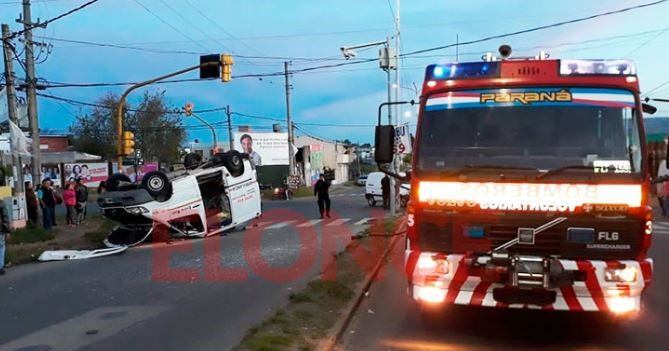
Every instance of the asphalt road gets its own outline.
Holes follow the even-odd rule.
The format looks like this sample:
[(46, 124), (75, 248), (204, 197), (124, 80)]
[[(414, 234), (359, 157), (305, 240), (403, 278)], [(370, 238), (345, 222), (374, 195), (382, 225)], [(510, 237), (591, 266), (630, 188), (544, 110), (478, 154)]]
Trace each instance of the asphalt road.
[(364, 201), (362, 188), (344, 188), (343, 193), (333, 194), (333, 218), (325, 221), (314, 220), (318, 215), (314, 198), (285, 201), (265, 201), (263, 217), (245, 231), (232, 232), (223, 237), (148, 245), (131, 249), (121, 255), (88, 260), (31, 264), (10, 268), (7, 275), (0, 277), (0, 350), (42, 351), (49, 350), (222, 350), (235, 346), (250, 327), (260, 322), (274, 310), (284, 305), (291, 291), (298, 289), (318, 273), (324, 260), (328, 260), (336, 249), (349, 242), (351, 234), (356, 233), (364, 227), (365, 218), (383, 215), (381, 210), (371, 211)]
[(433, 350), (437, 351), (468, 350), (667, 350), (667, 327), (669, 323), (669, 258), (669, 222), (656, 222), (654, 240), (651, 255), (655, 261), (654, 280), (642, 299), (643, 310), (638, 320), (619, 324), (595, 314), (578, 314), (558, 312), (526, 310), (510, 310), (453, 306), (448, 308), (436, 319), (423, 319), (406, 294), (407, 281), (402, 270), (404, 245), (400, 243), (396, 246), (384, 276), (372, 286), (369, 298), (364, 300), (345, 335), (342, 349), (351, 350)]

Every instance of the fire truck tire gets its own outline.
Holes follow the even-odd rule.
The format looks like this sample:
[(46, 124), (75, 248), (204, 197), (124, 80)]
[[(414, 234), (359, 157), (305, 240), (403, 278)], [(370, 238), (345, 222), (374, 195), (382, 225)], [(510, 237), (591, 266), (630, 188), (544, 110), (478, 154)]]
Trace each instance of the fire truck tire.
[(202, 162), (202, 157), (200, 154), (194, 153), (188, 153), (184, 158), (184, 167), (187, 169), (194, 169), (198, 167)]
[(117, 191), (119, 190), (119, 186), (121, 182), (126, 182), (130, 183), (131, 182), (130, 178), (126, 175), (125, 174), (117, 173), (118, 174), (114, 174), (107, 178), (106, 183), (106, 190), (109, 191)]
[(224, 164), (230, 174), (234, 177), (238, 177), (244, 173), (244, 163), (241, 154), (235, 150), (226, 153), (224, 160)]
[(148, 173), (143, 177), (142, 182), (142, 187), (155, 199), (160, 202), (168, 201), (172, 194), (172, 189), (171, 184), (167, 176), (163, 173), (159, 171), (153, 171)]

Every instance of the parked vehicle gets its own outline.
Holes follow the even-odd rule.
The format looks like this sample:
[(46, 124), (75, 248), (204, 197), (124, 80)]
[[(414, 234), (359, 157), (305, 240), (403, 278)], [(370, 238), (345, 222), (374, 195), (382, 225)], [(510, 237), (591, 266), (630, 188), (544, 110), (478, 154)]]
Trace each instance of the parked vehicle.
[[(383, 202), (383, 197), (381, 181), (385, 176), (384, 172), (373, 172), (368, 174), (365, 186), (366, 187), (365, 196), (370, 207), (373, 207), (377, 205), (377, 203), (382, 204)], [(405, 208), (408, 204), (411, 186), (407, 182), (400, 185), (399, 197), (400, 195), (400, 203), (401, 207)]]
[(280, 187), (274, 188), (271, 199), (274, 200), (278, 199), (285, 200), (289, 200), (292, 196), (292, 190), (284, 186), (285, 187)]
[(109, 247), (137, 245), (147, 239), (159, 228), (167, 231), (170, 237), (204, 237), (218, 234), (244, 224), (261, 215), (261, 198), (255, 170), (246, 154), (232, 151), (215, 155), (205, 162), (189, 160), (187, 169), (170, 173), (156, 171), (147, 173), (140, 184), (131, 183), (127, 176), (120, 174), (113, 175), (107, 179), (107, 192), (100, 196), (98, 202), (104, 216), (120, 224), (108, 237), (105, 242)]
[(361, 175), (357, 178), (356, 183), (356, 185), (361, 186), (365, 186), (367, 181), (367, 175)]

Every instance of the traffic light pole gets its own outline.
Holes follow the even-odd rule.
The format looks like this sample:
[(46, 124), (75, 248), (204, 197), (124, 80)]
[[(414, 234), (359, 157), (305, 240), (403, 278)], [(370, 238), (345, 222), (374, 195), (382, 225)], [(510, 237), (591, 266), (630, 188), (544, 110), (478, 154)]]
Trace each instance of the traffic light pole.
[(229, 105), (226, 106), (227, 123), (229, 138), (229, 149), (230, 151), (234, 150), (234, 144), (232, 126), (232, 113)]
[(117, 160), (119, 172), (122, 170), (123, 162), (123, 111), (125, 106), (125, 102), (128, 95), (135, 90), (148, 85), (170, 78), (192, 71), (209, 66), (216, 66), (220, 64), (217, 62), (208, 62), (187, 68), (165, 75), (146, 81), (134, 84), (123, 93), (118, 104), (116, 120), (117, 134)]

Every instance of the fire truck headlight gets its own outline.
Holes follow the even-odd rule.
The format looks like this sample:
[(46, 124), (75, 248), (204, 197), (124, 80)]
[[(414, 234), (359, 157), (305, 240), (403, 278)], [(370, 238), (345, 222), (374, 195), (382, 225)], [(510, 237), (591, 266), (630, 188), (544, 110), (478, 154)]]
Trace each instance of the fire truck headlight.
[(448, 260), (444, 257), (440, 257), (437, 255), (429, 253), (422, 253), (417, 262), (417, 267), (421, 270), (429, 271), (442, 274), (448, 274), (449, 270), (448, 264)]
[(445, 300), (446, 292), (445, 290), (434, 287), (418, 287), (418, 299), (425, 302), (434, 303), (441, 303)]
[(635, 299), (631, 297), (616, 297), (608, 300), (608, 304), (609, 308), (613, 313), (618, 314), (622, 314), (630, 312), (636, 310), (637, 308)]
[(616, 282), (631, 283), (636, 282), (637, 278), (637, 269), (634, 267), (627, 267), (622, 269), (607, 269), (605, 272), (605, 280), (608, 282)]

